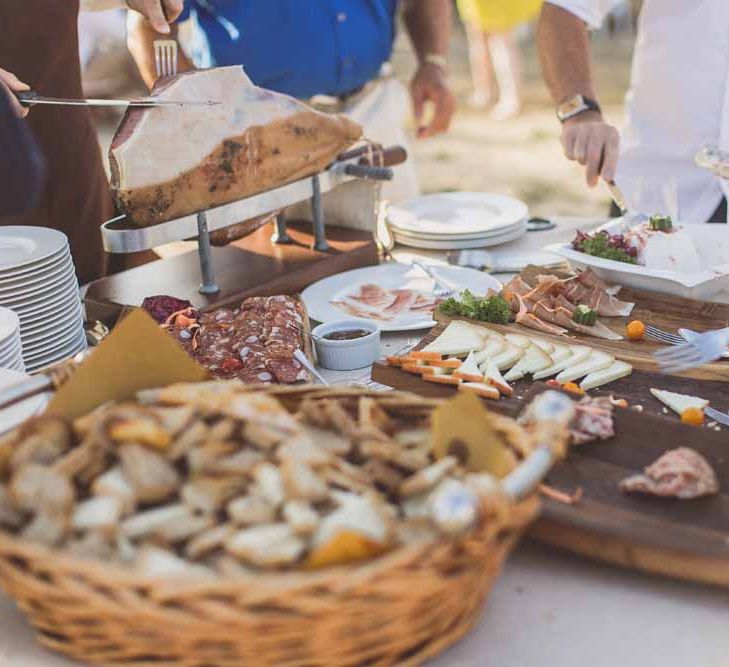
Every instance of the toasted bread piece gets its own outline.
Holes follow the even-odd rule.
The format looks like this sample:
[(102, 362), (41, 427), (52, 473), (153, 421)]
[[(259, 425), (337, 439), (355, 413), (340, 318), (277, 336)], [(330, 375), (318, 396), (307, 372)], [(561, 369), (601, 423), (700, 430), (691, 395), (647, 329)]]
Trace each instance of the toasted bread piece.
[(498, 400), (500, 396), (500, 392), (496, 387), (480, 382), (463, 382), (458, 387), (459, 391), (472, 392), (484, 398), (490, 398), (488, 399)]
[(461, 384), (462, 380), (458, 378), (451, 375), (422, 375), (423, 379), (429, 382), (431, 382), (456, 386)]

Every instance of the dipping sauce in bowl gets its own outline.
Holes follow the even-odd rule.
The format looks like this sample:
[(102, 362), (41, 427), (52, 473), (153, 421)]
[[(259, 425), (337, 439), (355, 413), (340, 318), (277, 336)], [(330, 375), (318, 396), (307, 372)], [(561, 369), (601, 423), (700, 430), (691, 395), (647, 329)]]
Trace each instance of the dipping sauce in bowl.
[(345, 329), (341, 330), (333, 331), (324, 335), (323, 337), (328, 340), (336, 340), (340, 341), (345, 340), (352, 340), (366, 336), (371, 334), (373, 332), (362, 329)]
[(380, 331), (376, 324), (368, 321), (353, 319), (347, 319), (321, 324), (313, 329), (314, 343), (319, 365), (330, 370), (351, 370), (367, 367), (380, 358)]

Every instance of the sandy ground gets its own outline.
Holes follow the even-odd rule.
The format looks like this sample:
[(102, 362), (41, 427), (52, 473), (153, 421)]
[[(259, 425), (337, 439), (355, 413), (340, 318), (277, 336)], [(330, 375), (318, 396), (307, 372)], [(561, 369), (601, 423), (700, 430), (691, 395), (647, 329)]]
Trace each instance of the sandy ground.
[[(520, 116), (509, 120), (490, 119), (488, 112), (469, 108), (470, 84), (465, 38), (461, 27), (457, 26), (454, 32), (450, 59), (452, 84), (459, 100), (459, 107), (451, 129), (445, 136), (414, 142), (413, 153), (424, 192), (463, 190), (494, 192), (513, 195), (529, 203), (531, 215), (601, 215), (607, 210), (609, 198), (604, 188), (589, 189), (585, 184), (581, 168), (564, 160), (559, 143), (559, 127), (546, 89), (542, 81), (534, 43), (528, 32), (523, 38), (524, 92), (524, 110)], [(604, 32), (594, 36), (593, 43), (596, 78), (601, 101), (608, 117), (618, 124), (622, 119), (622, 101), (628, 81), (632, 34), (624, 32), (611, 36)], [(407, 40), (402, 35), (397, 44), (394, 59), (397, 74), (407, 82), (415, 64)], [(99, 119), (99, 136), (104, 156), (116, 123), (115, 117), (106, 116)]]

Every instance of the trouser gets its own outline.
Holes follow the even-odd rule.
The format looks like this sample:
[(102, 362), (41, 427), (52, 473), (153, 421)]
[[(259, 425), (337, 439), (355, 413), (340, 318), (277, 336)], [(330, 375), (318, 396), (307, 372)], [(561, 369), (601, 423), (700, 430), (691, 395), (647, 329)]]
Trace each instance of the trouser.
[[(727, 199), (724, 197), (715, 211), (706, 222), (709, 223), (727, 223)], [(610, 217), (620, 217), (620, 211), (613, 201), (610, 208)]]

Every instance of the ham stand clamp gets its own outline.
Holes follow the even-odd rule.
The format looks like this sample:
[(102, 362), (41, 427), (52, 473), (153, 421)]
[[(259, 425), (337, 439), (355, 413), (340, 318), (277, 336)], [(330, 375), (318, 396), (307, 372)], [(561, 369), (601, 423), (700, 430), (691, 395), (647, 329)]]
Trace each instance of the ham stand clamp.
[[(320, 173), (255, 195), (179, 218), (143, 228), (135, 228), (126, 223), (126, 215), (121, 215), (102, 224), (101, 229), (104, 248), (109, 253), (132, 253), (150, 249), (167, 243), (197, 238), (200, 269), (202, 280), (199, 290), (201, 294), (217, 294), (220, 290), (216, 283), (209, 234), (214, 231), (291, 206), (308, 199), (311, 203), (314, 233), (314, 250), (324, 252), (330, 249), (326, 236), (322, 200), (322, 195), (342, 184), (357, 178), (372, 180), (391, 180), (393, 176), (392, 168), (383, 166), (372, 166), (339, 160)], [(278, 215), (276, 222), (276, 231), (273, 241), (281, 243), (291, 242), (283, 215)]]

